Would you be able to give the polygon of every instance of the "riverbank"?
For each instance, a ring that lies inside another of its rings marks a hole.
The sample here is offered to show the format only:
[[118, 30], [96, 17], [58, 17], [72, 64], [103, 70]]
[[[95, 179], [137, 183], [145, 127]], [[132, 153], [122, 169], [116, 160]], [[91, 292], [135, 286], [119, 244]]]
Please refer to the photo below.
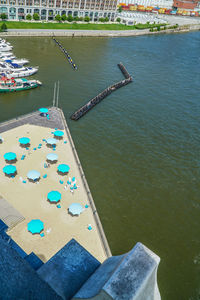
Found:
[[10, 29], [6, 32], [2, 32], [1, 31], [0, 36], [4, 37], [9, 36], [38, 36], [36, 37], [45, 36], [55, 36], [78, 37], [111, 37], [134, 36], [149, 35], [156, 34], [160, 34], [183, 33], [193, 31], [199, 31], [200, 29], [200, 24], [197, 24], [193, 25], [184, 25], [180, 26], [177, 28], [173, 29], [169, 29], [158, 31], [156, 31], [150, 32], [149, 29], [145, 29], [137, 30], [139, 29], [131, 30], [78, 30], [48, 29]]

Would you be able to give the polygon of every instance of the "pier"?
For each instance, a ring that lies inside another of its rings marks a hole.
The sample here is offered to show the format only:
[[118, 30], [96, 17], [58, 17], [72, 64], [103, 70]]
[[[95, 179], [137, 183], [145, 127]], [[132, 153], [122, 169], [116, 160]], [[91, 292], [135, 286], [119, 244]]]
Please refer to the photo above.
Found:
[[[9, 236], [28, 254], [32, 252], [39, 254], [40, 259], [44, 262], [48, 260], [67, 243], [73, 238], [95, 257], [101, 262], [112, 255], [90, 190], [70, 133], [69, 129], [62, 111], [56, 107], [51, 107], [49, 110], [50, 120], [43, 116], [37, 111], [0, 124], [0, 135], [4, 140], [1, 145], [2, 153], [8, 152], [11, 147], [18, 157], [16, 164], [17, 174], [14, 178], [10, 178], [0, 172], [0, 207], [6, 208], [6, 212], [2, 210], [0, 215], [0, 219], [6, 220], [9, 227], [8, 232]], [[66, 162], [70, 167], [69, 175], [62, 176], [57, 171], [57, 163], [51, 165], [47, 168], [43, 165], [46, 161], [46, 155], [53, 150], [48, 147], [43, 139], [52, 136], [52, 132], [55, 128], [64, 132], [63, 138], [57, 141], [56, 152], [58, 156], [58, 164]], [[44, 222], [45, 229], [44, 230], [45, 235], [43, 238], [32, 236], [27, 229], [27, 223], [32, 219], [39, 219]], [[55, 205], [47, 201], [47, 193], [53, 189], [59, 191], [62, 196], [59, 209]], [[81, 216], [72, 217], [68, 212], [68, 208], [73, 203], [79, 203], [85, 208]], [[27, 172], [32, 169], [37, 169], [41, 175], [38, 184], [27, 181]], [[65, 184], [69, 178], [68, 176], [76, 178], [78, 188], [71, 193], [70, 188], [65, 189]], [[19, 146], [18, 138], [21, 136], [28, 136], [31, 140], [29, 148], [23, 148]], [[6, 163], [2, 158], [0, 162], [1, 171]], [[89, 223], [93, 230], [88, 230]], [[26, 158], [21, 160], [22, 154]], [[3, 204], [6, 200], [7, 205]], [[38, 149], [39, 142], [41, 146]], [[22, 195], [17, 198], [16, 195]], [[45, 173], [47, 176], [43, 177]]]
[[55, 39], [55, 37], [52, 37], [52, 38], [54, 41], [59, 47], [66, 57], [69, 62], [72, 66], [73, 69], [76, 70], [77, 70], [77, 66], [74, 61], [73, 61], [71, 57], [67, 51], [58, 40]]
[[110, 86], [93, 98], [87, 103], [80, 108], [75, 112], [72, 114], [70, 118], [73, 120], [78, 120], [83, 116], [96, 105], [113, 92], [122, 87], [132, 82], [132, 78], [131, 76], [128, 72], [125, 67], [122, 63], [119, 63], [118, 66], [125, 78], [125, 79], [118, 82]]

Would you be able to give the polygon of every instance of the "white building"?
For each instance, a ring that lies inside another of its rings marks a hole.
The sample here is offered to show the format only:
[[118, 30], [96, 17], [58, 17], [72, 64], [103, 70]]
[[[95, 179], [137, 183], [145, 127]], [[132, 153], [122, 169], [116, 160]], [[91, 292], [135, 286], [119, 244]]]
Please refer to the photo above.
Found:
[[21, 20], [26, 19], [26, 15], [29, 14], [33, 15], [35, 13], [39, 14], [41, 20], [53, 20], [56, 14], [65, 15], [69, 15], [81, 17], [89, 16], [93, 20], [97, 20], [101, 17], [108, 17], [109, 19], [114, 21], [115, 15], [117, 8], [117, 0], [0, 0], [0, 14], [5, 13], [10, 20]]

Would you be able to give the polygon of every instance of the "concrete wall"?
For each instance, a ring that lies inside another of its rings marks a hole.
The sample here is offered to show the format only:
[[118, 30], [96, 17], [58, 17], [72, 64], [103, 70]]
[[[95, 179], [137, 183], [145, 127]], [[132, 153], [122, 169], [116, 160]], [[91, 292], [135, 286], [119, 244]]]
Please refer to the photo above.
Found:
[[104, 300], [159, 300], [161, 299], [157, 284], [157, 270], [160, 258], [142, 244], [138, 242], [135, 247], [129, 252], [121, 256], [113, 257], [107, 259], [94, 273], [86, 282], [73, 298], [73, 300], [87, 299]]

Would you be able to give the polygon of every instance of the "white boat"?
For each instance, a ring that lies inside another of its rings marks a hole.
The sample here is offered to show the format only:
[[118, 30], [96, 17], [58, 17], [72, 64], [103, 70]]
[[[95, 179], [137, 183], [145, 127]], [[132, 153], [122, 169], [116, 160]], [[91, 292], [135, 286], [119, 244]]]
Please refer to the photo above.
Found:
[[2, 56], [7, 57], [11, 57], [16, 58], [14, 54], [12, 53], [14, 52], [1, 52], [0, 50], [0, 59]]
[[3, 55], [9, 53], [10, 53], [12, 52], [4, 52], [0, 53], [0, 60], [5, 60], [3, 61], [8, 60], [12, 60], [16, 58], [13, 54], [7, 55]]
[[10, 45], [11, 44], [4, 39], [0, 38], [0, 43], [6, 43]]
[[9, 78], [18, 78], [23, 77], [30, 76], [36, 73], [38, 70], [37, 68], [33, 68], [29, 67], [30, 68], [25, 68], [22, 70], [16, 70], [4, 71], [0, 71], [0, 75], [4, 75], [8, 77]]
[[2, 61], [10, 64], [14, 64], [17, 65], [22, 66], [29, 63], [30, 62], [26, 59], [21, 59], [13, 58], [15, 59], [9, 58], [1, 58], [0, 56], [0, 62], [2, 59]]
[[1, 45], [0, 43], [0, 52], [4, 52], [11, 51], [13, 47], [8, 45], [3, 44]]
[[1, 40], [0, 43], [0, 45], [6, 45], [11, 46], [11, 44], [5, 40]]
[[34, 74], [38, 71], [38, 67], [26, 67], [20, 66], [16, 64], [9, 64], [4, 62], [0, 62], [0, 73], [3, 74], [9, 78], [12, 77], [16, 78], [30, 76]]

